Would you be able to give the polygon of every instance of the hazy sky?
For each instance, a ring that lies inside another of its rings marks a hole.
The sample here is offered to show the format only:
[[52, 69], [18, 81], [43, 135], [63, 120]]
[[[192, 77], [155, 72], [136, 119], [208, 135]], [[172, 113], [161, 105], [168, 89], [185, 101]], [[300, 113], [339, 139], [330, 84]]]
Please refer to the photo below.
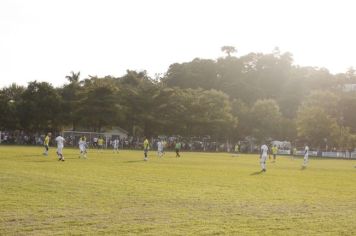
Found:
[[238, 50], [238, 56], [253, 52], [271, 52], [277, 45], [282, 52], [289, 51], [293, 54], [296, 64], [328, 68], [332, 73], [345, 72], [348, 67], [356, 65], [356, 16], [355, 11], [356, 1], [350, 0], [242, 0], [124, 0], [0, 0], [0, 86], [8, 85], [13, 82], [24, 85], [30, 80], [47, 81], [57, 86], [65, 82], [65, 76], [71, 71], [80, 71], [83, 79], [88, 75], [107, 75], [122, 76], [127, 69], [141, 70], [146, 69], [150, 75], [165, 72], [171, 63], [189, 61], [196, 57], [215, 59], [222, 55], [220, 47], [224, 45], [234, 45]]

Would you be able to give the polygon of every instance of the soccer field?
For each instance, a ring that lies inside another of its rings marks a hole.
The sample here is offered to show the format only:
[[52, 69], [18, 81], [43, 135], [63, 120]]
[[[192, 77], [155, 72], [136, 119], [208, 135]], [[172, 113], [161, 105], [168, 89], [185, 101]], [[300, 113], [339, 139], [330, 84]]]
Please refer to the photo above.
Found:
[[309, 168], [301, 170], [302, 159], [292, 160], [288, 157], [279, 157], [276, 163], [267, 162], [267, 173], [259, 173], [260, 169], [258, 155], [242, 155], [234, 158], [230, 154], [216, 153], [182, 153], [182, 158], [176, 159], [174, 153], [167, 152], [163, 159], [158, 159], [155, 152], [149, 152], [149, 162], [143, 162], [143, 151], [121, 151], [118, 155], [108, 151], [99, 154], [96, 150], [89, 150], [88, 160], [78, 159], [78, 149], [64, 149], [65, 162], [57, 162], [54, 148], [50, 148], [50, 155], [46, 157], [41, 155], [43, 149], [39, 147], [20, 147], [0, 146], [0, 235], [54, 235], [72, 234], [95, 235], [99, 234], [130, 235], [142, 234], [151, 235], [339, 235], [356, 235], [356, 176], [355, 161], [339, 160], [320, 160], [310, 159]]

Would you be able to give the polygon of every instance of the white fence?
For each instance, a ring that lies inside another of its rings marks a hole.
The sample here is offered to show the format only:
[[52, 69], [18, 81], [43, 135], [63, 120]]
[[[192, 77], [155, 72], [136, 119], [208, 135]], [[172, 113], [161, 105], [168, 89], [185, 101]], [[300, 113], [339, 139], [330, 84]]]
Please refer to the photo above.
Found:
[[356, 158], [356, 152], [351, 152], [351, 153], [347, 151], [348, 152], [322, 152], [322, 156], [325, 157], [344, 158]]
[[[335, 158], [349, 158], [356, 159], [356, 152], [351, 152], [351, 153], [347, 151], [348, 152], [319, 152], [319, 153], [316, 151], [309, 151], [309, 156], [317, 156]], [[283, 155], [290, 155], [292, 151], [288, 150], [280, 150], [279, 149], [278, 154]], [[304, 151], [297, 151], [296, 154], [298, 156], [304, 156]]]
[[291, 154], [291, 150], [278, 150], [278, 154], [281, 155], [290, 155]]
[[[316, 151], [309, 151], [309, 156], [318, 156], [318, 152]], [[304, 156], [305, 151], [304, 150], [302, 151], [298, 151], [297, 150], [296, 155]]]

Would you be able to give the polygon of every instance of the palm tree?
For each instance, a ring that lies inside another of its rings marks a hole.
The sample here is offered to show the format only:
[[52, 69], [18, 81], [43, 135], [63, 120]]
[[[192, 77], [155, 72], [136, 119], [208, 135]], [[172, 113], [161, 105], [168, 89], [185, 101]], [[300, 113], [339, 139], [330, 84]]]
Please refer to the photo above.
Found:
[[71, 75], [69, 75], [65, 76], [66, 80], [67, 78], [69, 82], [72, 83], [77, 83], [79, 82], [80, 72], [74, 73], [76, 72], [71, 71]]

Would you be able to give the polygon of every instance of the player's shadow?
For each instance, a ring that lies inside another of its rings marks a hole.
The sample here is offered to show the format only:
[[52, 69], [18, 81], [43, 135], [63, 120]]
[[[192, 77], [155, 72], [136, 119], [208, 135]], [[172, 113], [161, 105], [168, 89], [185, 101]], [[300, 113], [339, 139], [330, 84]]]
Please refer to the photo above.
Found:
[[258, 172], [254, 172], [250, 174], [251, 176], [255, 175], [259, 175], [263, 173], [263, 171], [256, 171]]
[[125, 161], [124, 163], [131, 163], [144, 162], [144, 160], [133, 160], [129, 161]]
[[43, 157], [43, 155], [37, 154], [28, 154], [26, 155], [19, 155], [13, 156], [17, 158], [20, 157]]
[[41, 159], [43, 160], [36, 160], [32, 159], [30, 160], [24, 160], [24, 162], [28, 162], [41, 163], [47, 163], [50, 161], [46, 160]]

